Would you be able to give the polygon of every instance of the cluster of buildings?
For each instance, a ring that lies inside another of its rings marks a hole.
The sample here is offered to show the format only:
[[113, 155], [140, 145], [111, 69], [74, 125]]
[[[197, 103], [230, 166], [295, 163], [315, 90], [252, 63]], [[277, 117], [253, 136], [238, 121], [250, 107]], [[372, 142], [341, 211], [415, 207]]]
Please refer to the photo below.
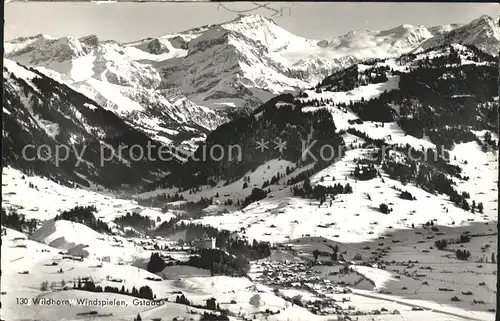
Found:
[[198, 248], [201, 249], [215, 249], [216, 247], [216, 238], [212, 237], [213, 238], [202, 238], [191, 241], [192, 247]]
[[[302, 306], [312, 312], [319, 315], [330, 315], [334, 314], [339, 315], [354, 315], [359, 313], [353, 306], [349, 306], [351, 289], [348, 286], [350, 282], [334, 282], [320, 275], [321, 272], [313, 270], [304, 262], [274, 261], [267, 261], [263, 260], [252, 263], [251, 276], [258, 282], [274, 287], [278, 293], [280, 289], [292, 289], [306, 292], [311, 294], [312, 299], [304, 301], [298, 296], [293, 298], [282, 296], [289, 301]], [[334, 273], [339, 275], [339, 280], [343, 278], [341, 273]], [[359, 278], [353, 275], [353, 279]]]

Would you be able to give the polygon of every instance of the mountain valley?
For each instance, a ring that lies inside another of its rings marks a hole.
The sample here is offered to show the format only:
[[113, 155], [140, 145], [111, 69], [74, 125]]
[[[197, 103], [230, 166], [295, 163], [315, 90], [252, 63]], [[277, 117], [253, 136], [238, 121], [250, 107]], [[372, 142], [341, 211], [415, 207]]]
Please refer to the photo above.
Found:
[[498, 64], [499, 28], [492, 18], [484, 15], [469, 23], [430, 27], [403, 25], [385, 31], [360, 30], [329, 40], [311, 40], [291, 34], [266, 17], [249, 14], [227, 22], [127, 43], [99, 39], [95, 36], [52, 38], [44, 34], [5, 42], [4, 69], [2, 203], [2, 319], [9, 320], [296, 320], [495, 320], [496, 307], [498, 194]]

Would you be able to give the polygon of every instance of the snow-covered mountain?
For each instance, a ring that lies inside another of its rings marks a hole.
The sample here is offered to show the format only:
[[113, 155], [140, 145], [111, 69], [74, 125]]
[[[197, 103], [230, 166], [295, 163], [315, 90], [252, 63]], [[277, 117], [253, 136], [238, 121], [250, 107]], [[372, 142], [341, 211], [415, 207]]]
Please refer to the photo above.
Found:
[[391, 29], [382, 31], [364, 30], [352, 31], [332, 41], [329, 45], [337, 51], [346, 55], [352, 55], [359, 58], [379, 57], [396, 56], [409, 51], [417, 46], [423, 41], [432, 37], [430, 32], [425, 26], [415, 26], [404, 24]]
[[444, 26], [439, 32], [437, 28], [432, 28], [432, 32], [423, 26], [402, 25], [392, 29], [380, 31], [354, 31], [332, 40], [308, 39], [294, 35], [277, 25], [273, 20], [257, 15], [241, 16], [232, 21], [218, 25], [204, 27], [204, 32], [193, 36], [187, 45], [188, 50], [186, 56], [159, 63], [169, 88], [181, 85], [182, 92], [199, 104], [204, 104], [216, 107], [221, 105], [252, 106], [265, 101], [273, 95], [313, 84], [335, 71], [367, 58], [397, 56], [415, 49], [424, 41], [455, 26], [453, 25]]
[[[339, 242], [375, 242], [391, 229], [407, 229], [437, 219], [440, 224], [450, 228], [454, 225], [466, 226], [473, 221], [487, 222], [497, 219], [497, 203], [492, 201], [497, 195], [495, 176], [498, 160], [496, 120], [498, 61], [474, 47], [450, 45], [393, 58], [367, 60], [325, 78], [316, 88], [305, 90], [300, 93], [279, 95], [258, 108], [250, 115], [227, 123], [212, 132], [194, 156], [216, 145], [226, 147], [237, 144], [242, 146], [242, 159], [189, 161], [177, 167], [160, 183], [150, 184], [156, 189], [133, 196], [143, 205], [135, 209], [145, 216], [160, 217], [160, 222], [174, 218], [170, 209], [175, 209], [177, 215], [192, 214], [193, 207], [200, 209], [196, 223], [229, 230], [249, 239], [278, 242], [310, 236], [321, 237]], [[111, 224], [118, 214], [135, 208], [132, 201], [109, 200], [92, 192], [64, 187], [28, 174], [25, 183], [20, 180], [21, 172], [10, 168], [6, 173], [9, 188], [3, 195], [8, 205], [30, 218], [37, 217], [36, 211], [43, 210], [43, 219], [50, 219], [52, 214], [76, 204], [97, 204], [100, 217]], [[28, 101], [22, 92], [27, 91], [33, 102], [42, 99], [42, 93], [50, 89], [63, 97], [76, 95], [56, 84], [40, 87], [36, 78], [42, 75], [16, 65], [8, 65], [6, 70], [8, 103], [16, 107], [4, 109], [4, 126], [7, 130], [8, 146], [22, 146], [26, 141], [13, 140], [14, 134], [21, 131], [11, 129], [17, 118], [23, 123], [37, 121], [38, 132], [25, 138], [29, 141], [57, 132], [52, 124], [57, 114], [57, 102], [40, 106], [34, 103], [25, 108], [11, 102], [15, 99]], [[42, 206], [24, 203], [21, 191], [29, 183], [48, 187], [39, 190], [30, 186], [28, 199], [52, 199], [54, 203]], [[94, 123], [100, 118], [89, 116], [81, 106], [71, 100], [71, 110], [78, 110], [85, 120], [64, 127], [80, 133], [79, 124]], [[161, 204], [167, 213], [146, 210], [143, 206], [149, 203]], [[26, 82], [13, 93], [12, 84], [15, 80], [8, 70], [14, 70], [16, 77]], [[311, 156], [304, 159], [301, 139], [309, 142]], [[324, 143], [339, 153], [333, 160], [320, 158], [330, 156], [330, 148], [325, 153]], [[278, 137], [286, 142], [283, 149], [275, 148]], [[258, 149], [261, 140], [268, 141], [267, 148]], [[117, 116], [107, 115], [115, 124], [120, 122]], [[7, 150], [4, 155], [15, 155], [20, 153]], [[94, 110], [107, 114], [97, 105]], [[434, 150], [441, 156], [433, 159]], [[87, 102], [83, 95], [75, 98]], [[52, 110], [48, 116], [42, 109]], [[165, 233], [161, 226], [156, 232]], [[76, 195], [85, 195], [78, 201]], [[18, 165], [14, 159], [10, 165]]]
[[[406, 54], [396, 58], [374, 59], [365, 61], [327, 77], [315, 88], [294, 95], [286, 94], [277, 96], [255, 110], [252, 114], [221, 126], [209, 135], [206, 142], [193, 155], [197, 158], [182, 165], [183, 170], [174, 173], [158, 183], [165, 188], [140, 195], [147, 198], [157, 195], [178, 193], [180, 188], [185, 199], [194, 201], [200, 197], [217, 200], [220, 207], [236, 204], [238, 208], [266, 198], [273, 198], [278, 202], [300, 193], [295, 191], [305, 179], [326, 168], [338, 170], [342, 179], [350, 182], [354, 179], [357, 186], [365, 186], [362, 178], [355, 178], [354, 167], [360, 170], [369, 163], [367, 154], [380, 152], [383, 146], [398, 150], [374, 161], [382, 174], [405, 185], [409, 183], [428, 192], [444, 194], [460, 207], [463, 201], [450, 185], [453, 180], [469, 186], [469, 175], [456, 160], [443, 158], [433, 161], [414, 160], [408, 157], [408, 148], [425, 153], [438, 149], [447, 155], [457, 153], [456, 149], [465, 144], [477, 146], [488, 157], [496, 157], [488, 151], [496, 145], [496, 115], [498, 63], [494, 57], [482, 52], [476, 48], [454, 44], [430, 49], [416, 54]], [[235, 145], [240, 146], [241, 157], [214, 161], [210, 159], [199, 161], [203, 153], [215, 146], [222, 146], [226, 150]], [[320, 158], [325, 144], [336, 153], [335, 160], [324, 161]], [[281, 139], [286, 141], [286, 148], [280, 149], [276, 142]], [[304, 158], [304, 141], [311, 147]], [[469, 156], [454, 154], [463, 160]], [[375, 145], [374, 150], [368, 149], [365, 145]], [[215, 226], [222, 221], [213, 218]], [[258, 142], [267, 142], [268, 146], [261, 146]], [[353, 163], [346, 163], [345, 156]]]
[[446, 33], [456, 28], [463, 26], [465, 24], [448, 24], [446, 25], [441, 25], [428, 28], [429, 32], [434, 36], [440, 35], [441, 34]]
[[[336, 90], [354, 90], [358, 80], [353, 80], [349, 66], [368, 58], [397, 57], [403, 53], [424, 51], [443, 44], [464, 43], [490, 53], [498, 42], [498, 28], [490, 17], [484, 16], [465, 25], [448, 25], [429, 28], [404, 25], [384, 31], [354, 31], [330, 41], [306, 39], [292, 34], [280, 27], [272, 19], [250, 14], [222, 24], [205, 26], [157, 38], [150, 38], [126, 44], [99, 40], [95, 35], [79, 38], [65, 37], [56, 39], [42, 34], [13, 40], [5, 44], [6, 64], [18, 70], [26, 70], [9, 60], [37, 69], [29, 72], [48, 81], [51, 92], [59, 87], [80, 92], [98, 105], [118, 116], [127, 124], [154, 140], [170, 146], [179, 146], [191, 152], [216, 128], [229, 120], [228, 114], [218, 108], [231, 106], [257, 108], [277, 94], [309, 88], [318, 82], [339, 86]], [[20, 88], [13, 77], [6, 80], [14, 88]], [[43, 128], [44, 132], [61, 124], [55, 124]], [[18, 95], [13, 88], [10, 95]], [[341, 83], [336, 83], [335, 77], [339, 77]], [[36, 91], [32, 85], [26, 89]], [[12, 112], [10, 105], [5, 110]], [[19, 102], [27, 101], [18, 97]]]
[[497, 22], [492, 17], [484, 15], [465, 25], [455, 27], [451, 26], [449, 32], [442, 32], [431, 38], [423, 42], [416, 50], [424, 50], [441, 45], [454, 44], [472, 45], [489, 54], [497, 57], [500, 50], [500, 28]]
[[68, 37], [54, 39], [44, 35], [38, 35], [30, 38], [20, 38], [5, 44], [5, 57], [24, 65], [35, 67], [41, 72], [67, 85], [91, 98], [107, 109], [116, 113], [137, 127], [147, 132], [153, 139], [183, 147], [188, 150], [192, 149], [199, 140], [203, 140], [206, 134], [227, 120], [227, 116], [196, 104], [189, 100], [177, 90], [160, 87], [162, 80], [159, 71], [149, 64], [136, 61], [152, 55], [132, 47], [128, 47], [112, 41], [101, 41], [95, 36], [78, 38]]
[[[171, 156], [171, 160], [167, 161], [149, 159], [131, 152], [131, 146], [136, 145], [144, 149], [152, 140], [147, 134], [112, 112], [102, 107], [96, 102], [34, 69], [25, 67], [8, 60], [4, 60], [5, 65], [3, 70], [4, 86], [3, 117], [3, 158], [4, 164], [13, 166], [38, 175], [49, 177], [62, 184], [79, 184], [86, 187], [98, 185], [115, 189], [129, 186], [137, 187], [146, 182], [157, 179], [176, 168], [184, 154], [166, 150], [166, 154]], [[161, 146], [160, 142], [153, 141], [152, 152], [157, 151]], [[119, 150], [124, 143], [128, 148]]]
[[[2, 262], [2, 303], [8, 320], [136, 320], [140, 319], [213, 320], [266, 319], [280, 321], [383, 318], [393, 320], [451, 319], [494, 320], [495, 304], [496, 252], [498, 145], [498, 58], [484, 52], [484, 37], [462, 38], [424, 49], [422, 44], [467, 26], [415, 27], [405, 25], [386, 31], [355, 31], [333, 41], [308, 40], [288, 34], [268, 19], [251, 15], [223, 24], [126, 44], [103, 42], [94, 37], [53, 39], [42, 35], [8, 42], [4, 71], [3, 133], [2, 214]], [[191, 157], [176, 153], [170, 162], [149, 158], [139, 161], [123, 144], [149, 150], [150, 143], [183, 144], [196, 151]], [[91, 300], [94, 304], [19, 304], [19, 299]], [[229, 120], [217, 107], [246, 105], [255, 109]], [[65, 160], [46, 153], [62, 146], [71, 147]], [[214, 237], [217, 248], [210, 248], [198, 238]], [[38, 160], [27, 160], [43, 145]], [[118, 308], [108, 300], [128, 302]], [[135, 193], [116, 194], [129, 186]], [[460, 39], [479, 43], [461, 45]], [[100, 165], [102, 155], [109, 159]]]
[[[167, 142], [171, 142], [176, 134], [196, 131], [193, 127], [200, 127], [209, 131], [228, 119], [223, 115], [205, 110], [202, 106], [216, 108], [232, 106], [253, 108], [277, 94], [311, 86], [331, 73], [367, 58], [397, 56], [420, 47], [425, 48], [454, 42], [475, 45], [491, 54], [498, 43], [498, 28], [489, 17], [483, 17], [465, 25], [450, 25], [431, 27], [404, 25], [381, 31], [365, 30], [353, 31], [331, 40], [314, 40], [297, 36], [283, 29], [272, 20], [258, 15], [247, 15], [219, 25], [210, 25], [156, 38], [150, 38], [122, 45], [113, 41], [100, 41], [94, 36], [75, 38], [67, 37], [56, 39], [43, 35], [15, 39], [5, 44], [6, 57], [26, 65], [35, 66], [55, 77], [59, 77], [54, 71], [58, 72], [62, 78], [103, 105], [112, 108], [125, 116], [132, 114], [144, 120], [139, 125], [146, 128]], [[189, 108], [177, 102], [177, 97], [185, 101]], [[197, 133], [195, 140], [205, 136], [201, 133]]]

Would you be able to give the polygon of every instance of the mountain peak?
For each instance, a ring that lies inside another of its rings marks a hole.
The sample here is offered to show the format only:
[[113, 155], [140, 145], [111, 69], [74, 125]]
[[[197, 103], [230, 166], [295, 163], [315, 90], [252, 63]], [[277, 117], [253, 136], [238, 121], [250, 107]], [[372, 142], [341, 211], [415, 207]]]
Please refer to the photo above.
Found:
[[452, 30], [463, 26], [465, 24], [461, 24], [456, 23], [452, 24], [440, 25], [436, 26], [430, 27], [429, 26], [428, 31], [434, 36], [450, 32]]
[[494, 20], [491, 16], [484, 14], [482, 15], [478, 18], [472, 21], [472, 22], [477, 21], [489, 21], [494, 22]]
[[402, 24], [396, 27], [391, 29], [392, 30], [398, 31], [403, 30], [407, 30], [411, 29], [418, 28], [418, 25], [417, 27], [409, 24]]
[[500, 29], [491, 16], [483, 15], [469, 23], [453, 29], [448, 32], [440, 33], [421, 44], [420, 48], [424, 50], [444, 44], [453, 44], [472, 45], [489, 54], [494, 56], [498, 55], [498, 48], [500, 40]]
[[8, 41], [8, 42], [15, 43], [22, 42], [28, 40], [48, 39], [57, 39], [45, 34], [41, 33], [34, 36], [24, 36], [18, 37]]
[[273, 19], [257, 14], [244, 15], [240, 14], [238, 17], [226, 23], [233, 23], [254, 24], [265, 24], [267, 23], [276, 24]]
[[350, 31], [339, 37], [340, 38], [347, 39], [356, 37], [368, 34], [369, 33], [373, 31], [366, 29], [360, 29], [358, 30], [354, 30]]
[[91, 47], [97, 47], [100, 41], [97, 35], [87, 35], [89, 36], [84, 36], [79, 38], [78, 40], [82, 43]]
[[478, 18], [473, 20], [468, 24], [467, 25], [471, 27], [481, 27], [483, 28], [488, 27], [489, 29], [493, 29], [498, 28], [493, 18], [487, 15], [483, 15]]
[[411, 34], [412, 33], [418, 33], [422, 34], [422, 36], [426, 37], [430, 37], [431, 35], [425, 27], [420, 25], [421, 26], [415, 26], [408, 24], [403, 24], [393, 28], [382, 31], [377, 35], [379, 36], [383, 36], [392, 35], [400, 37]]
[[304, 39], [289, 32], [278, 25], [271, 19], [257, 14], [256, 14], [251, 15], [241, 15], [237, 18], [226, 23], [221, 24], [220, 27], [233, 33], [241, 35], [247, 38], [260, 43], [266, 47], [271, 51], [279, 50], [285, 47], [291, 43], [303, 43]]

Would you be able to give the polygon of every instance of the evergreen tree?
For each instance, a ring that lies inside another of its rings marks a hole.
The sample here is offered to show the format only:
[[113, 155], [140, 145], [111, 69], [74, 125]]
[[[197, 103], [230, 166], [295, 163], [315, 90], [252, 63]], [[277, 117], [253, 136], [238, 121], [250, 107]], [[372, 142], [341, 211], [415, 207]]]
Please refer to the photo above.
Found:
[[388, 214], [389, 212], [389, 206], [388, 208], [387, 204], [383, 203], [379, 205], [379, 208], [380, 212], [385, 213], [383, 214]]
[[159, 253], [156, 252], [151, 254], [150, 261], [149, 261], [147, 266], [147, 270], [152, 273], [157, 273], [162, 271], [165, 267], [165, 263], [161, 257], [160, 257]]
[[216, 300], [215, 298], [211, 298], [206, 300], [206, 305], [207, 309], [214, 310], [218, 309], [217, 308]]
[[313, 255], [316, 262], [318, 260], [319, 252], [316, 248], [313, 252]]
[[49, 287], [48, 281], [45, 281], [41, 283], [41, 285], [40, 290], [44, 292], [47, 291], [48, 291], [48, 285]]
[[309, 178], [308, 177], [304, 180], [303, 189], [306, 195], [308, 195], [312, 193], [312, 188], [311, 183]]

